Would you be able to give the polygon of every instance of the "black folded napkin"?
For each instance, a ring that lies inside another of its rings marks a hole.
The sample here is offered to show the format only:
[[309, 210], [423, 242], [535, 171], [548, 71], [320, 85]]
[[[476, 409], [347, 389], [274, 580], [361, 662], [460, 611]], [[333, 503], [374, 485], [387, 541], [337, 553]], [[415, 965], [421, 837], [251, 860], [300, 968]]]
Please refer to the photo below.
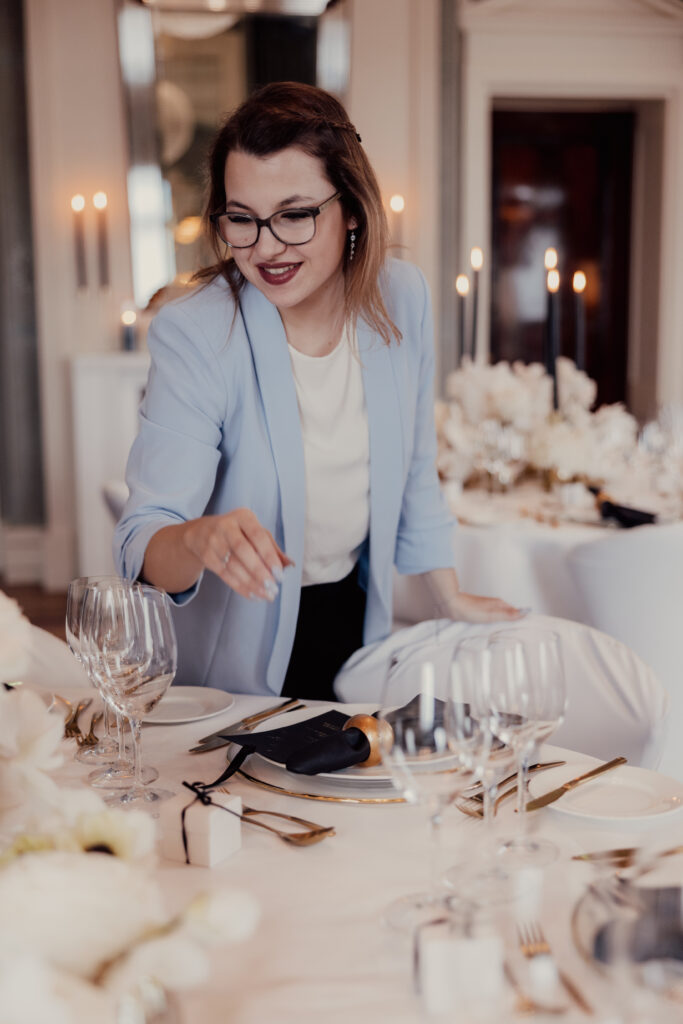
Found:
[[610, 500], [609, 496], [595, 486], [590, 486], [589, 489], [596, 499], [596, 504], [602, 519], [613, 520], [622, 527], [629, 528], [656, 523], [657, 519], [656, 514], [616, 503]]
[[621, 527], [630, 528], [654, 523], [658, 520], [655, 514], [615, 503], [608, 500], [602, 500], [599, 504], [601, 518], [615, 520]]
[[318, 716], [296, 724], [258, 733], [225, 734], [225, 738], [241, 746], [250, 753], [257, 752], [269, 759], [284, 765], [292, 772], [312, 774], [337, 770], [363, 761], [370, 755], [369, 741], [359, 729], [342, 730], [350, 716], [336, 710], [330, 710]]

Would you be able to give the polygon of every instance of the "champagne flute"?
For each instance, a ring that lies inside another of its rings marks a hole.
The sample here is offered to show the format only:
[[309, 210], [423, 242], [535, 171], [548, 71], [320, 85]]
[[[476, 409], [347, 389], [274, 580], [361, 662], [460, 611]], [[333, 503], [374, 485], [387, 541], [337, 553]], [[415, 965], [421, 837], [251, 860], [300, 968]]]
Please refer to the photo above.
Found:
[[157, 802], [172, 797], [171, 791], [149, 788], [144, 781], [142, 757], [142, 720], [157, 704], [171, 684], [177, 668], [177, 643], [167, 594], [149, 585], [137, 585], [127, 591], [121, 590], [99, 591], [93, 600], [88, 634], [100, 668], [99, 674], [103, 694], [113, 707], [129, 721], [133, 740], [134, 762], [134, 780], [131, 787], [113, 794], [108, 802], [127, 806]]

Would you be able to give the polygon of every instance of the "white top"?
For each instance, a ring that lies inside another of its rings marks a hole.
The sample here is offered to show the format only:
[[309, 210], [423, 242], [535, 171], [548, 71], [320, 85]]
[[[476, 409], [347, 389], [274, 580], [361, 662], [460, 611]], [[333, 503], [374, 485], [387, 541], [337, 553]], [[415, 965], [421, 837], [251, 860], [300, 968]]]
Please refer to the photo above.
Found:
[[306, 482], [306, 517], [302, 585], [334, 582], [342, 579], [353, 569], [369, 530], [369, 435], [361, 366], [357, 352], [345, 328], [339, 343], [330, 354], [320, 357], [308, 356], [289, 346], [297, 394], [303, 439]]

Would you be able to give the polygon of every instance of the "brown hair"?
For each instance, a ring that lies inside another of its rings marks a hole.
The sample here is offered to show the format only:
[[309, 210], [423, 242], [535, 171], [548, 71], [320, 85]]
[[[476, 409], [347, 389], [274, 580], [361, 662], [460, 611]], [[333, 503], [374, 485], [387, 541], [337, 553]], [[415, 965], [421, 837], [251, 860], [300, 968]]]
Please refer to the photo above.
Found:
[[227, 281], [237, 302], [244, 280], [233, 259], [225, 256], [225, 246], [208, 216], [225, 211], [226, 200], [224, 176], [227, 157], [235, 149], [261, 158], [294, 145], [320, 160], [334, 189], [341, 193], [341, 202], [347, 216], [357, 220], [354, 259], [350, 260], [346, 250], [343, 265], [346, 313], [354, 322], [360, 314], [388, 345], [393, 337], [400, 342], [401, 333], [389, 317], [379, 288], [379, 276], [384, 264], [388, 241], [388, 228], [376, 177], [361, 145], [360, 140], [341, 103], [329, 93], [312, 86], [294, 82], [277, 82], [259, 89], [228, 117], [216, 136], [209, 159], [209, 195], [204, 216], [204, 225], [217, 261], [196, 273], [196, 279], [207, 282], [220, 275]]

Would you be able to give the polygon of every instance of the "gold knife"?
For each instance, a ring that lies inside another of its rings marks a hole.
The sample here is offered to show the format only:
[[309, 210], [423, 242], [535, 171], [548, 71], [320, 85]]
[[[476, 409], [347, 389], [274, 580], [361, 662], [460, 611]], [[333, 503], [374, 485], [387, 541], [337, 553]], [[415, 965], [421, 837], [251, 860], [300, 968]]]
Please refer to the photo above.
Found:
[[244, 718], [201, 739], [198, 745], [190, 749], [190, 753], [200, 753], [209, 751], [229, 745], [230, 741], [224, 739], [224, 735], [229, 735], [239, 732], [250, 732], [260, 723], [278, 715], [304, 706], [296, 697], [280, 703], [265, 710]]
[[554, 802], [571, 790], [584, 782], [594, 778], [601, 774], [627, 762], [625, 757], [619, 756], [606, 763], [601, 765], [596, 768], [565, 783], [561, 786], [527, 803], [526, 810], [531, 811], [542, 808]]
[[[575, 855], [571, 858], [575, 860], [588, 862], [613, 861], [632, 861], [639, 852], [639, 848], [635, 847], [623, 848], [604, 850]], [[678, 846], [663, 851], [656, 854], [657, 858], [662, 858], [677, 855], [683, 853], [683, 846]]]

